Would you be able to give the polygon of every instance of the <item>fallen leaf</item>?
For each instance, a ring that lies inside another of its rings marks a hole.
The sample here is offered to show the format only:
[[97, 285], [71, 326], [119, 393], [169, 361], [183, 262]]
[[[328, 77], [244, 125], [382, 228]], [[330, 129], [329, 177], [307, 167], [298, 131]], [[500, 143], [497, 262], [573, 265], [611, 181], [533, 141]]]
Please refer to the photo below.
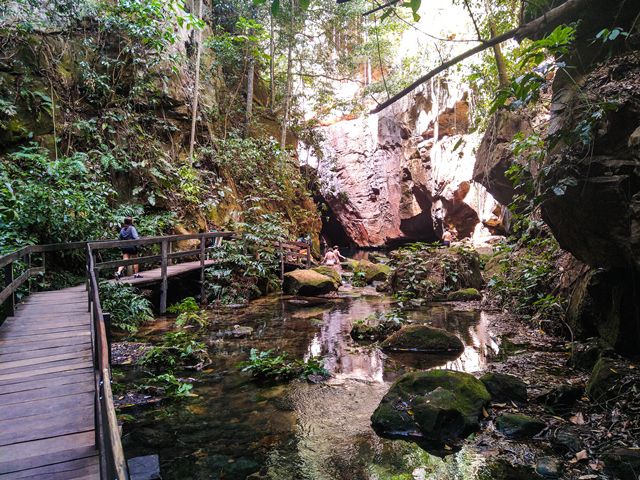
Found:
[[582, 412], [578, 412], [578, 413], [570, 418], [570, 422], [575, 425], [584, 425], [585, 423], [584, 417]]
[[489, 414], [485, 408], [483, 407], [482, 411], [483, 415], [485, 418], [489, 417]]
[[572, 460], [570, 460], [570, 463], [574, 464], [582, 460], [586, 460], [588, 458], [588, 454], [586, 450], [581, 450], [583, 451], [578, 452]]
[[445, 444], [444, 447], [444, 449], [450, 451], [451, 449], [451, 447]]
[[580, 480], [586, 480], [597, 479], [598, 477], [598, 475], [592, 474], [586, 474], [588, 475], [583, 475], [577, 478]]

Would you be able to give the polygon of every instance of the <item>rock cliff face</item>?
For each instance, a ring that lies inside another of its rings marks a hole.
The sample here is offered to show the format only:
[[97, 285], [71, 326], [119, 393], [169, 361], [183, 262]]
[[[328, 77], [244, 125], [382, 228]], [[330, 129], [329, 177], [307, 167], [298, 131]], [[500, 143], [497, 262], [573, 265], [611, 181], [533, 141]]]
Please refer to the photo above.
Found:
[[503, 209], [483, 187], [473, 180], [474, 150], [480, 140], [477, 134], [469, 134], [469, 107], [466, 94], [451, 90], [445, 85], [429, 85], [416, 94], [386, 109], [378, 115], [342, 121], [323, 128], [324, 141], [322, 158], [318, 159], [318, 173], [322, 195], [354, 244], [364, 247], [388, 245], [408, 241], [434, 241], [440, 238], [444, 227], [455, 227], [459, 238], [470, 237], [484, 228], [484, 233], [501, 229]]

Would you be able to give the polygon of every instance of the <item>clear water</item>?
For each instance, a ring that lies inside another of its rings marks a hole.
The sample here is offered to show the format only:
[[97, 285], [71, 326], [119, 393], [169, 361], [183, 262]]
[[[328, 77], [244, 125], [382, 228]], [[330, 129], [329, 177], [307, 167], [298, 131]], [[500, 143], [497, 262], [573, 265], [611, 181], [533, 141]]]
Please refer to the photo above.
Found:
[[[374, 295], [372, 290], [365, 289], [364, 293], [328, 301], [320, 305], [304, 308], [292, 305], [283, 297], [263, 298], [244, 310], [212, 314], [215, 322], [207, 338], [213, 363], [204, 372], [181, 372], [194, 378], [194, 398], [133, 411], [135, 420], [125, 424], [123, 438], [127, 457], [157, 453], [160, 457], [163, 479], [244, 479], [258, 471], [265, 476], [256, 478], [332, 480], [438, 478], [473, 478], [452, 476], [448, 472], [471, 468], [478, 458], [464, 449], [444, 463], [411, 443], [381, 439], [370, 428], [370, 417], [395, 378], [413, 368], [448, 368], [470, 372], [481, 370], [491, 355], [499, 348], [489, 329], [486, 313], [473, 310], [458, 310], [446, 305], [431, 306], [409, 313], [413, 321], [444, 328], [459, 335], [467, 347], [458, 358], [416, 354], [388, 357], [375, 347], [358, 345], [349, 335], [353, 322], [377, 313], [382, 314], [394, 308], [390, 299]], [[333, 376], [327, 383], [315, 384], [297, 381], [287, 384], [260, 383], [236, 369], [236, 365], [247, 358], [251, 348], [282, 350], [297, 358], [320, 356]], [[253, 335], [243, 339], [219, 338], [218, 331], [230, 329], [235, 325], [254, 327]], [[157, 321], [144, 335], [153, 338], [170, 327], [170, 321]]]

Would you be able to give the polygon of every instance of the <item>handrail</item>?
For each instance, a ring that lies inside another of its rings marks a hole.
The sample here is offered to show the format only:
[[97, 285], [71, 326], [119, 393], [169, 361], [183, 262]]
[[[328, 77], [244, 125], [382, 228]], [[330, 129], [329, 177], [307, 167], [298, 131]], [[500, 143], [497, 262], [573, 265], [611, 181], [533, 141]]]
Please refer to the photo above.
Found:
[[96, 444], [100, 452], [101, 478], [106, 479], [129, 480], [126, 460], [123, 452], [111, 389], [111, 377], [109, 348], [104, 317], [100, 301], [98, 284], [91, 245], [87, 243], [87, 271], [89, 291], [89, 300], [92, 334], [92, 342], [94, 357], [94, 370], [96, 387], [95, 392], [95, 401], [96, 423], [100, 428], [96, 428]]

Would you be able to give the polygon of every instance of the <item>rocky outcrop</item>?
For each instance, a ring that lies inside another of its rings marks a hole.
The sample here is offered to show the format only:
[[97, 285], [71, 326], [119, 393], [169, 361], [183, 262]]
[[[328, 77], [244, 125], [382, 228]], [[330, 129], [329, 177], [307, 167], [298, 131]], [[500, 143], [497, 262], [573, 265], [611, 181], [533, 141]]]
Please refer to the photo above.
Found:
[[480, 378], [483, 383], [491, 395], [494, 402], [509, 402], [513, 401], [520, 402], [527, 402], [527, 389], [526, 385], [522, 380], [515, 376], [501, 373], [488, 372]]
[[479, 421], [484, 407], [488, 404], [490, 397], [483, 384], [470, 374], [448, 370], [433, 370], [405, 374], [393, 384], [372, 416], [372, 426], [378, 435], [394, 438], [408, 438], [419, 442], [429, 448], [441, 448], [445, 445], [454, 446], [462, 439], [479, 428]]
[[324, 141], [322, 158], [317, 159], [318, 174], [323, 197], [351, 240], [358, 246], [382, 246], [404, 241], [419, 240], [432, 241], [439, 239], [445, 226], [456, 227], [459, 238], [470, 237], [485, 224], [492, 231], [501, 228], [502, 209], [480, 184], [472, 180], [474, 157], [473, 151], [479, 140], [478, 134], [468, 134], [469, 118], [469, 105], [465, 94], [454, 91], [445, 85], [434, 84], [384, 110], [378, 115], [339, 122], [323, 128]]

